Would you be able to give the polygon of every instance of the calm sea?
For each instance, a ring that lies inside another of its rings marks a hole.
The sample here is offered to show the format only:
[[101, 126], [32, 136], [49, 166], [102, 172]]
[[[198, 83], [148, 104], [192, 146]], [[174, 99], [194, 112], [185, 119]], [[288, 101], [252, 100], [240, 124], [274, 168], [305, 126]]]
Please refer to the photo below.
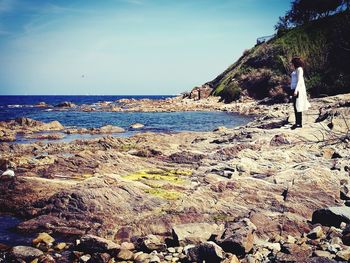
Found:
[[241, 116], [233, 113], [221, 112], [168, 112], [156, 113], [134, 112], [83, 112], [72, 109], [68, 111], [48, 111], [44, 108], [35, 107], [35, 103], [44, 102], [50, 105], [56, 105], [64, 101], [69, 101], [78, 105], [85, 104], [92, 104], [104, 101], [114, 102], [119, 99], [126, 98], [143, 99], [141, 98], [156, 99], [164, 99], [172, 96], [0, 96], [0, 121], [12, 119], [19, 117], [26, 117], [46, 122], [50, 121], [57, 120], [65, 126], [74, 127], [87, 127], [85, 128], [99, 127], [110, 124], [122, 127], [131, 132], [130, 125], [137, 122], [144, 124], [144, 128], [138, 131], [168, 132], [187, 131], [209, 131], [219, 126], [233, 127], [243, 125], [250, 121], [251, 117]]

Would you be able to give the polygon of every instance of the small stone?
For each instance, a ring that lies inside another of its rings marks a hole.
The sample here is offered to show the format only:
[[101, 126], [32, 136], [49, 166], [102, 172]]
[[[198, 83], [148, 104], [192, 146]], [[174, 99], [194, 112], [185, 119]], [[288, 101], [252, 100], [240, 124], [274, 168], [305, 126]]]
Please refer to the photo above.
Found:
[[14, 177], [15, 175], [14, 171], [10, 169], [7, 169], [6, 171], [2, 173], [2, 176]]
[[151, 256], [150, 260], [149, 258], [149, 263], [160, 263], [160, 259], [157, 255], [152, 255], [154, 256]]
[[79, 243], [78, 247], [81, 251], [92, 252], [105, 252], [119, 248], [121, 247], [115, 243], [114, 242], [97, 236], [91, 235], [85, 235], [81, 237], [80, 244]]
[[44, 232], [43, 233], [39, 233], [39, 235], [32, 241], [33, 245], [36, 245], [40, 243], [45, 243], [47, 245], [51, 246], [52, 244], [55, 240], [55, 239], [48, 234]]
[[12, 254], [17, 258], [23, 259], [26, 260], [32, 260], [39, 257], [44, 254], [41, 250], [32, 247], [24, 246], [14, 246], [12, 250]]
[[133, 243], [129, 242], [122, 242], [120, 246], [121, 249], [133, 250], [135, 249], [135, 245]]
[[180, 247], [179, 247], [175, 250], [179, 253], [182, 253], [184, 249], [181, 245]]
[[348, 249], [340, 251], [336, 254], [337, 258], [338, 259], [348, 261], [350, 258], [350, 248], [348, 248]]
[[171, 247], [167, 248], [167, 251], [170, 253], [175, 253], [176, 252], [175, 248]]
[[334, 258], [334, 254], [333, 256], [330, 252], [326, 251], [318, 250], [316, 250], [313, 252], [313, 256], [319, 257], [323, 257], [331, 259], [332, 258]]
[[288, 234], [286, 241], [284, 242], [291, 244], [292, 244], [296, 243], [296, 239], [293, 237], [289, 235]]
[[78, 259], [82, 262], [87, 262], [91, 259], [91, 255], [87, 254], [82, 256]]
[[121, 249], [117, 255], [117, 258], [123, 260], [129, 260], [133, 259], [134, 256], [133, 252], [129, 251], [131, 250]]
[[321, 238], [324, 234], [321, 226], [318, 226], [316, 227], [310, 231], [307, 235], [308, 238], [312, 239], [316, 239]]
[[232, 254], [221, 263], [240, 263], [240, 262], [236, 255], [232, 255]]
[[340, 225], [340, 229], [344, 230], [347, 226], [348, 225], [344, 222], [341, 222]]
[[165, 260], [170, 261], [171, 261], [173, 257], [170, 255], [168, 255], [164, 257]]
[[64, 249], [67, 245], [65, 242], [61, 242], [59, 243], [55, 246], [56, 251], [57, 250], [59, 250], [59, 251]]
[[149, 260], [151, 256], [149, 254], [145, 253], [142, 253], [138, 255], [136, 257], [136, 254], [134, 258], [135, 263], [142, 263], [149, 262]]

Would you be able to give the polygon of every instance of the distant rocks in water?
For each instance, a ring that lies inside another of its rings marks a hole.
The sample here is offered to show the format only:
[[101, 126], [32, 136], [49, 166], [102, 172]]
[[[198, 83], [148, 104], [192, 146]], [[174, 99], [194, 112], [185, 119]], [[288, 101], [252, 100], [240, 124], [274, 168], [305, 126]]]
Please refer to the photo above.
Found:
[[55, 106], [55, 107], [62, 108], [71, 108], [76, 107], [76, 104], [73, 103], [68, 101], [65, 101], [60, 103], [56, 105]]
[[30, 134], [25, 136], [25, 138], [29, 139], [46, 140], [59, 140], [64, 138], [65, 136], [63, 134], [59, 133], [38, 133], [34, 134]]
[[104, 126], [102, 126], [102, 127], [98, 129], [100, 133], [120, 133], [125, 132], [125, 129], [122, 128], [118, 126], [108, 125]]
[[35, 103], [35, 107], [42, 108], [46, 108], [50, 106], [51, 105], [49, 105], [45, 102], [40, 102], [36, 104]]
[[135, 129], [139, 129], [144, 127], [144, 125], [140, 123], [135, 123], [131, 125], [130, 124], [130, 128]]
[[6, 171], [2, 173], [2, 176], [10, 177], [14, 177], [15, 175], [14, 171], [10, 169], [7, 169]]

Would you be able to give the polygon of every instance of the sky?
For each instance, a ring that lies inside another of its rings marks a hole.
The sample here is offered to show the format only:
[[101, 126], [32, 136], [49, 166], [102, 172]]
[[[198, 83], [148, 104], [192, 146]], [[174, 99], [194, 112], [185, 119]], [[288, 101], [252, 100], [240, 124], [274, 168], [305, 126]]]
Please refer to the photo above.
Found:
[[274, 26], [278, 20], [290, 7], [290, 0], [104, 0], [0, 0], [0, 95], [167, 95], [178, 94], [191, 89], [213, 79], [241, 56], [245, 49], [253, 47], [258, 37], [274, 34]]

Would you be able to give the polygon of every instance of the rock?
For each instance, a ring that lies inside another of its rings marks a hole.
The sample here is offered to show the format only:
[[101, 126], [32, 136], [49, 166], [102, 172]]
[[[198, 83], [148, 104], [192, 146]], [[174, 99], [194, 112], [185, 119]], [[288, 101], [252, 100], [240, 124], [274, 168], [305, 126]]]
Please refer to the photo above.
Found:
[[343, 185], [341, 185], [340, 192], [340, 198], [343, 200], [350, 200], [349, 185], [345, 184]]
[[77, 106], [73, 103], [68, 101], [65, 101], [60, 103], [56, 105], [55, 106], [55, 107], [68, 108], [76, 107]]
[[131, 250], [123, 249], [122, 249], [118, 252], [117, 257], [118, 259], [123, 260], [127, 260], [125, 261], [133, 259], [134, 255], [133, 252], [129, 251]]
[[85, 262], [83, 263], [90, 261], [91, 257], [91, 255], [87, 254], [82, 256], [78, 259], [81, 260], [78, 262]]
[[277, 262], [306, 262], [307, 259], [311, 257], [312, 253], [312, 249], [308, 246], [304, 244], [303, 245], [291, 244], [284, 244], [283, 243], [281, 252], [277, 253]]
[[122, 242], [120, 246], [121, 249], [133, 250], [135, 249], [135, 245], [133, 243], [129, 242]]
[[170, 253], [176, 253], [176, 249], [172, 247], [168, 247], [170, 248], [167, 248], [167, 251]]
[[350, 225], [348, 225], [342, 232], [342, 241], [344, 245], [350, 246]]
[[160, 263], [161, 262], [160, 258], [156, 255], [154, 255], [150, 257], [149, 262], [150, 263]]
[[160, 251], [165, 251], [166, 249], [166, 245], [160, 241], [158, 237], [154, 235], [149, 235], [145, 237], [138, 241], [138, 242], [142, 243], [140, 245], [141, 250], [145, 252]]
[[67, 245], [65, 242], [61, 242], [59, 243], [54, 247], [55, 249], [60, 251], [65, 249]]
[[237, 257], [236, 255], [230, 255], [229, 257], [225, 259], [222, 263], [240, 263], [240, 261]]
[[34, 105], [37, 107], [42, 108], [50, 107], [49, 106], [46, 102], [40, 102]]
[[337, 252], [336, 257], [339, 260], [343, 260], [347, 261], [350, 260], [350, 248], [347, 248], [347, 249]]
[[339, 261], [336, 261], [332, 259], [330, 259], [323, 257], [315, 257], [308, 259], [304, 262], [309, 263], [339, 263]]
[[77, 248], [79, 251], [90, 252], [94, 253], [95, 252], [105, 252], [112, 251], [118, 249], [119, 249], [119, 245], [118, 245], [112, 241], [96, 236], [92, 235], [91, 235], [85, 235], [81, 237], [80, 242], [80, 243]]
[[15, 258], [19, 258], [27, 261], [32, 260], [41, 256], [44, 254], [41, 250], [32, 247], [24, 246], [16, 246], [12, 248], [12, 253]]
[[253, 247], [254, 239], [254, 233], [256, 229], [255, 225], [248, 219], [244, 219], [238, 222], [230, 222], [226, 223], [224, 232], [222, 236], [216, 239], [217, 243], [227, 252], [230, 252], [236, 255], [244, 255], [250, 251]]
[[313, 252], [313, 256], [320, 257], [328, 258], [330, 259], [334, 258], [334, 255], [327, 251], [320, 250], [316, 250]]
[[49, 246], [53, 246], [52, 245], [55, 240], [55, 239], [48, 234], [44, 232], [43, 233], [39, 233], [39, 235], [32, 241], [33, 245], [38, 245], [40, 243], [44, 243]]
[[308, 238], [313, 239], [317, 239], [322, 237], [323, 235], [324, 237], [324, 234], [321, 226], [318, 226], [316, 227], [310, 231], [307, 235]]
[[14, 177], [15, 175], [14, 171], [10, 169], [7, 169], [6, 171], [2, 173], [2, 176]]
[[125, 132], [125, 129], [122, 128], [117, 126], [109, 125], [105, 125], [107, 126], [104, 126], [100, 128], [99, 127], [99, 132], [102, 133], [120, 133]]
[[218, 263], [225, 258], [224, 253], [224, 252], [220, 246], [211, 241], [203, 243], [202, 243], [193, 247], [188, 248], [186, 254], [188, 258], [191, 262], [202, 262], [202, 261], [214, 263]]
[[312, 216], [312, 223], [315, 224], [319, 223], [326, 226], [332, 226], [339, 227], [342, 222], [350, 223], [350, 207], [344, 206], [340, 206], [342, 207], [331, 207], [315, 210]]
[[[111, 257], [112, 256], [107, 253], [96, 253], [92, 255], [91, 256], [91, 257], [88, 262], [91, 263], [107, 263], [111, 262]], [[113, 260], [112, 262], [114, 262]]]
[[278, 146], [283, 145], [290, 144], [290, 143], [286, 137], [286, 135], [284, 134], [278, 134], [276, 135], [271, 139], [270, 144], [272, 146]]
[[135, 129], [139, 129], [143, 127], [144, 127], [144, 125], [140, 123], [135, 123], [131, 125], [130, 124], [130, 128]]
[[217, 224], [201, 223], [191, 223], [187, 224], [175, 225], [172, 230], [174, 240], [181, 246], [185, 246], [189, 244], [198, 244], [209, 240], [209, 238], [213, 235], [217, 236], [220, 232], [221, 235], [223, 231], [223, 225], [219, 226]]
[[135, 260], [134, 258], [135, 263], [146, 263], [146, 262], [148, 263], [151, 256], [149, 254], [145, 253], [141, 253], [139, 254], [135, 253]]
[[48, 123], [44, 123], [43, 126], [42, 124], [40, 130], [51, 131], [59, 131], [64, 129], [64, 127], [60, 122], [56, 121], [52, 121]]

